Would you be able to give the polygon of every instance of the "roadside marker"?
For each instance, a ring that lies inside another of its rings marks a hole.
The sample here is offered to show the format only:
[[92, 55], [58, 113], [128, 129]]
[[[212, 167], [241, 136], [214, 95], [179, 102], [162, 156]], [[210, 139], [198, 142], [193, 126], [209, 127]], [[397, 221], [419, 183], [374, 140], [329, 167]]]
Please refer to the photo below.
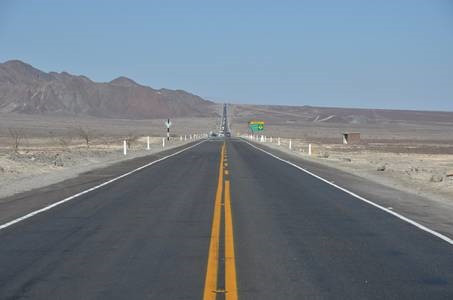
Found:
[[170, 128], [172, 124], [169, 118], [168, 119], [165, 123], [165, 124], [167, 128], [167, 141], [171, 140], [170, 139]]

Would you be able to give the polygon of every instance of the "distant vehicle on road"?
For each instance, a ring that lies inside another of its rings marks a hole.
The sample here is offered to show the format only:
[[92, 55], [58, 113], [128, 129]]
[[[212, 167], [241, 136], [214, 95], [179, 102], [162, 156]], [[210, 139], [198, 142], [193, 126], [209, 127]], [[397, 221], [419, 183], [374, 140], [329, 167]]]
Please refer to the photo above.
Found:
[[231, 137], [231, 133], [230, 132], [226, 132], [225, 135], [227, 137]]
[[222, 132], [219, 132], [218, 136], [220, 137], [224, 137], [226, 135]]

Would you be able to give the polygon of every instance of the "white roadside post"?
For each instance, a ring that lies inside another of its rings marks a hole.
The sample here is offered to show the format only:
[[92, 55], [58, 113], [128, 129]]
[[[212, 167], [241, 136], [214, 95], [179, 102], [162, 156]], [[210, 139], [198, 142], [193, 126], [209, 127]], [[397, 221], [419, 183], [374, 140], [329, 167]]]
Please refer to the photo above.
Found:
[[180, 141], [184, 140], [183, 139], [181, 135], [180, 137]]
[[165, 145], [165, 138], [162, 138], [162, 146], [164, 149]]
[[126, 155], [127, 155], [127, 143], [125, 139], [123, 142], [123, 154]]
[[169, 118], [168, 118], [166, 122], [165, 123], [167, 130], [167, 141], [171, 140], [170, 139], [170, 128], [172, 124]]
[[270, 143], [274, 142], [273, 141], [272, 135], [270, 138]]
[[308, 146], [308, 155], [311, 156], [312, 154], [312, 147], [311, 142]]
[[280, 146], [281, 145], [280, 138], [281, 137], [278, 137], [277, 142], [278, 146]]
[[290, 138], [289, 143], [289, 148], [291, 151], [292, 147], [292, 141]]
[[187, 135], [184, 136], [184, 141], [188, 140], [187, 139]]
[[151, 137], [147, 136], [147, 150], [150, 150], [150, 138]]

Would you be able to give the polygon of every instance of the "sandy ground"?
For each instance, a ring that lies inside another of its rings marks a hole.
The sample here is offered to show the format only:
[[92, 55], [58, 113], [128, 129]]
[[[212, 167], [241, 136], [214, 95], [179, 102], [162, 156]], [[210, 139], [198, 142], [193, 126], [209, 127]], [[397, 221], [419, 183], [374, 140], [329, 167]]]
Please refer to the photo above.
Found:
[[[363, 122], [353, 123], [336, 123], [307, 121], [303, 116], [290, 110], [274, 112], [264, 112], [260, 115], [256, 112], [244, 110], [234, 107], [232, 111], [233, 134], [247, 136], [249, 132], [247, 121], [258, 118], [265, 122], [264, 130], [261, 134], [274, 137], [272, 144], [267, 138], [266, 144], [276, 147], [308, 160], [312, 160], [406, 192], [414, 193], [429, 199], [441, 199], [453, 202], [453, 122], [441, 122], [437, 120], [426, 121], [383, 120], [372, 123]], [[343, 132], [360, 132], [361, 140], [358, 145], [342, 145], [342, 136]], [[312, 156], [308, 156], [308, 143], [312, 144]], [[281, 138], [281, 146], [277, 146], [276, 136]], [[290, 138], [292, 142], [292, 150], [287, 149]]]
[[[270, 118], [266, 121], [265, 134], [271, 136], [281, 136], [281, 146], [277, 146], [277, 138], [271, 144], [268, 138], [266, 144], [283, 149], [295, 155], [334, 167], [395, 188], [430, 198], [453, 200], [453, 131], [450, 124], [436, 123], [406, 123], [396, 122], [389, 124], [336, 124], [307, 122], [296, 118], [289, 120], [285, 116]], [[144, 120], [125, 120], [21, 115], [13, 114], [0, 114], [0, 198], [15, 193], [51, 184], [92, 169], [97, 168], [122, 160], [162, 150], [161, 139], [166, 133], [164, 119]], [[172, 140], [170, 147], [181, 145], [180, 136], [187, 137], [194, 133], [204, 133], [218, 130], [220, 118], [182, 118], [172, 120], [173, 124], [171, 128]], [[234, 117], [234, 109], [230, 120], [233, 133], [239, 135], [247, 130], [247, 120], [253, 116]], [[358, 145], [341, 145], [341, 133], [346, 131], [359, 131], [362, 135], [362, 142]], [[122, 155], [122, 142], [125, 138], [131, 141], [131, 148], [127, 157]], [[15, 149], [14, 131], [20, 133], [19, 148]], [[151, 150], [145, 151], [146, 141], [144, 136], [151, 136]], [[308, 143], [312, 143], [313, 155], [308, 157]], [[83, 131], [87, 134], [90, 146], [87, 146]], [[289, 137], [292, 141], [292, 151], [288, 149]]]
[[[413, 143], [420, 144], [424, 143], [437, 144], [453, 143], [453, 119], [449, 122], [442, 122], [434, 120], [428, 121], [406, 121], [395, 118], [392, 120], [380, 120], [372, 123], [364, 122], [335, 123], [307, 121], [306, 117], [299, 112], [293, 110], [288, 106], [286, 110], [274, 110], [258, 111], [248, 110], [241, 107], [234, 106], [230, 111], [231, 115], [230, 120], [230, 124], [234, 134], [243, 133], [248, 132], [248, 121], [253, 120], [261, 120], [265, 122], [265, 129], [263, 134], [270, 136], [277, 136], [330, 144], [341, 143], [341, 134], [344, 132], [360, 132], [362, 136], [368, 141], [376, 143]], [[414, 112], [415, 117], [418, 114]]]
[[[78, 175], [93, 169], [100, 168], [127, 159], [147, 155], [182, 145], [195, 139], [194, 133], [200, 135], [216, 129], [218, 119], [211, 118], [173, 119], [171, 129], [171, 141], [162, 148], [162, 137], [166, 135], [165, 120], [128, 120], [50, 117], [52, 116], [35, 116], [8, 114], [2, 114], [0, 118], [0, 198], [6, 197], [21, 192], [49, 185]], [[123, 155], [123, 140], [130, 141], [127, 157]], [[146, 150], [147, 136], [150, 136], [150, 150]], [[18, 136], [17, 144], [14, 136]]]
[[[446, 144], [412, 143], [408, 144], [393, 141], [388, 143], [373, 143], [358, 145], [349, 145], [312, 143], [304, 139], [291, 139], [291, 151], [289, 147], [289, 139], [280, 138], [280, 147], [276, 138], [271, 139], [266, 137], [266, 145], [306, 159], [330, 166], [397, 189], [431, 199], [453, 202], [453, 158], [452, 145]], [[312, 156], [308, 155], [308, 143], [312, 144]]]
[[199, 137], [180, 141], [180, 138], [174, 138], [163, 147], [161, 137], [150, 137], [150, 149], [146, 150], [147, 144], [147, 137], [137, 139], [129, 147], [126, 157], [123, 153], [123, 147], [118, 143], [106, 143], [105, 139], [101, 141], [94, 140], [90, 146], [88, 147], [80, 141], [75, 141], [69, 146], [63, 146], [55, 144], [51, 147], [47, 146], [53, 141], [44, 139], [39, 139], [40, 144], [47, 141], [46, 145], [42, 144], [31, 147], [23, 147], [17, 152], [6, 149], [0, 149], [0, 198], [6, 197], [21, 192], [45, 186], [71, 178], [88, 171], [110, 165], [117, 162], [141, 156], [146, 156], [164, 150], [170, 149], [196, 140]]

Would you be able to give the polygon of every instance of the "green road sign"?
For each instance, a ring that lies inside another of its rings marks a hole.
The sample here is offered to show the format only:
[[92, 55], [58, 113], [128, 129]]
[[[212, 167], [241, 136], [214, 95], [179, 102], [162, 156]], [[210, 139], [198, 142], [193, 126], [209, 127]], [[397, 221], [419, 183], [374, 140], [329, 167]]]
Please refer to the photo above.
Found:
[[264, 129], [264, 122], [262, 121], [250, 121], [249, 123], [249, 127], [252, 132], [263, 131]]

